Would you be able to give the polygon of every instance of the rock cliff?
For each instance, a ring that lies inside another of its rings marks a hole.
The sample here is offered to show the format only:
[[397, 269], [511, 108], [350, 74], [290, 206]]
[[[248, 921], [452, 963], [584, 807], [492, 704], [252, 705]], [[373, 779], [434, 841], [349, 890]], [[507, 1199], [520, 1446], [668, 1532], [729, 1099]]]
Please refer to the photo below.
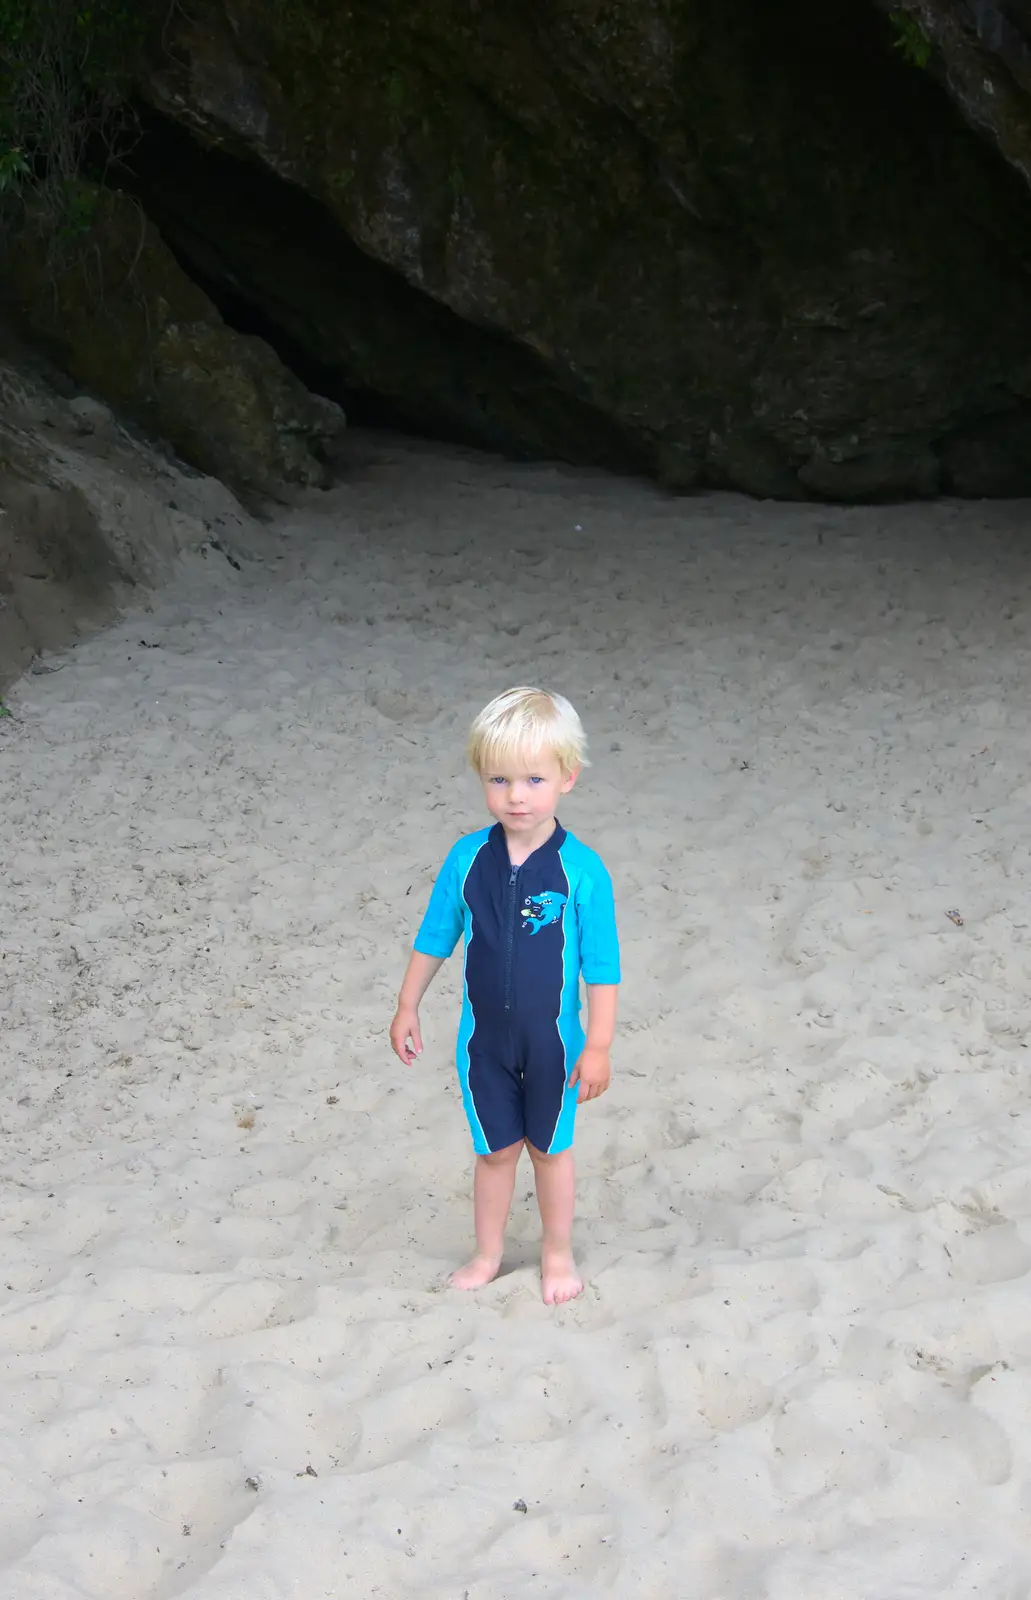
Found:
[[[1031, 295], [1027, 253], [1031, 199], [1020, 176], [966, 126], [942, 83], [899, 51], [898, 27], [868, 0], [533, 0], [197, 0], [144, 85], [150, 106], [219, 159], [196, 160], [186, 183], [168, 125], [156, 122], [134, 158], [138, 191], [183, 262], [222, 305], [317, 373], [322, 389], [380, 404], [388, 415], [505, 448], [644, 467], [674, 485], [727, 484], [760, 494], [863, 499], [911, 494], [1027, 492], [1031, 487]], [[950, 8], [921, 0], [920, 15]]]

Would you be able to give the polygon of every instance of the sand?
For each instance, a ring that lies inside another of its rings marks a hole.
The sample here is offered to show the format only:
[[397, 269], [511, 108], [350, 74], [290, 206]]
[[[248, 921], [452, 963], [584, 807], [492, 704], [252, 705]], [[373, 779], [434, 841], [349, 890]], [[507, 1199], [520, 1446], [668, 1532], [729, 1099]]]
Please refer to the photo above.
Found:
[[[0, 1590], [4, 1600], [310, 1600], [362, 1597], [752, 1600], [1024, 1600], [1031, 1591], [1031, 998], [1028, 507], [951, 505], [855, 510], [667, 497], [649, 486], [546, 467], [519, 467], [380, 438], [346, 485], [283, 513], [264, 561], [188, 555], [148, 603], [15, 688], [0, 734], [2, 1056]], [[467, 719], [497, 689], [527, 678], [564, 689], [586, 719], [595, 763], [562, 819], [606, 856], [618, 888], [626, 976], [612, 1092], [580, 1118], [582, 1300], [555, 1311], [540, 1303], [530, 1171], [521, 1169], [505, 1275], [473, 1298], [443, 1287], [470, 1244], [469, 1147], [452, 1066], [454, 962], [426, 1005], [427, 1055], [405, 1073], [385, 1039], [406, 951], [443, 852], [482, 815], [460, 757]]]

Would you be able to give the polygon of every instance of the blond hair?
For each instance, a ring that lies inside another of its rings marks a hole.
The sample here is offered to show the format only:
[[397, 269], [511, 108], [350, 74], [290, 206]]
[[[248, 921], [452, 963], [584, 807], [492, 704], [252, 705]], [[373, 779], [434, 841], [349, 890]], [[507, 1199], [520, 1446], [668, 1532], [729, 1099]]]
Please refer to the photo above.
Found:
[[587, 763], [585, 733], [577, 712], [564, 697], [537, 688], [517, 687], [498, 695], [476, 717], [469, 732], [467, 753], [470, 764], [478, 774], [504, 768], [508, 759], [516, 755], [529, 758], [547, 751], [555, 756], [565, 778]]

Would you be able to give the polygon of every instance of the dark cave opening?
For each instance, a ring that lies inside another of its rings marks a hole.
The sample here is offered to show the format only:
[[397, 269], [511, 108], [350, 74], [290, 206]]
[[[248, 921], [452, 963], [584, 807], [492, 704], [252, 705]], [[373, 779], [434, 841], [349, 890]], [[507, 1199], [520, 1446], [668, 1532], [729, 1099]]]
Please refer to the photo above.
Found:
[[228, 326], [243, 334], [259, 337], [271, 346], [283, 362], [312, 392], [328, 398], [341, 406], [352, 426], [447, 439], [447, 434], [432, 434], [427, 431], [427, 419], [410, 414], [402, 402], [352, 381], [345, 369], [317, 357], [286, 329], [273, 321], [260, 306], [229, 283], [210, 278], [189, 260], [175, 252], [183, 268], [211, 300]]
[[565, 383], [533, 350], [506, 334], [466, 321], [394, 270], [365, 254], [328, 213], [304, 192], [255, 161], [201, 146], [167, 118], [142, 107], [138, 142], [116, 177], [139, 200], [186, 272], [210, 298], [231, 328], [263, 338], [308, 388], [342, 405], [352, 423], [481, 448], [517, 459], [556, 459], [634, 473], [651, 470], [650, 451], [577, 393], [573, 376]]

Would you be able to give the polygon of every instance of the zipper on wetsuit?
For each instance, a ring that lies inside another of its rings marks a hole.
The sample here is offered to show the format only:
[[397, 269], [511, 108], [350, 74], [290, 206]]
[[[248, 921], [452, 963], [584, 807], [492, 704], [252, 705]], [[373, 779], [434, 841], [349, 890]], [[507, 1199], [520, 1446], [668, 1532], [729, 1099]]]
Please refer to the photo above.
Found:
[[513, 1000], [513, 976], [517, 889], [520, 868], [510, 865], [510, 870], [506, 908], [506, 938], [504, 972], [504, 1008], [507, 1014], [511, 1011]]

